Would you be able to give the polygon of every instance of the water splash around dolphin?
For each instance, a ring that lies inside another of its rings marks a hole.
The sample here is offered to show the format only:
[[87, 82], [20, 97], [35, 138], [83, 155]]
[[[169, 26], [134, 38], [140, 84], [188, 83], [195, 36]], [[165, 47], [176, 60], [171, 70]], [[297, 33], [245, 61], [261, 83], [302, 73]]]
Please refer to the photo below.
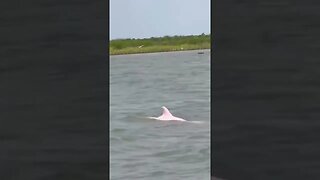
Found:
[[173, 116], [169, 110], [164, 106], [160, 107], [163, 109], [162, 115], [158, 117], [148, 117], [146, 118], [153, 119], [163, 121], [179, 121], [183, 122], [198, 123], [202, 123], [202, 121], [188, 121], [184, 119], [179, 117]]

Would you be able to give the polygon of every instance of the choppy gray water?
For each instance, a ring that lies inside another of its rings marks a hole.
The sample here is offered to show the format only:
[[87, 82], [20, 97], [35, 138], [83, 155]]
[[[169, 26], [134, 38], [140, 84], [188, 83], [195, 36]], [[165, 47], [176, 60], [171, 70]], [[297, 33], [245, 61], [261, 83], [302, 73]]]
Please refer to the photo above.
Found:
[[[110, 61], [110, 174], [111, 180], [139, 180], [143, 179], [152, 180], [206, 180], [210, 179], [210, 51], [205, 50], [203, 54], [198, 54], [199, 51], [192, 51], [115, 56], [111, 56]], [[162, 112], [161, 106], [167, 106], [172, 114], [190, 121], [201, 121], [204, 123], [198, 124], [179, 122], [165, 122], [148, 119], [144, 117], [151, 116], [159, 116]]]

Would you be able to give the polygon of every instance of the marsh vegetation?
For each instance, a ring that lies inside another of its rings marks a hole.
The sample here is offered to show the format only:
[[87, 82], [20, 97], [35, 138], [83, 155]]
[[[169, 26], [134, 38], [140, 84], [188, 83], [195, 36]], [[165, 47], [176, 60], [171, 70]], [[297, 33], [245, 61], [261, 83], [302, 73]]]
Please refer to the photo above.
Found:
[[119, 39], [111, 40], [109, 48], [110, 52], [110, 55], [130, 54], [143, 53], [159, 52], [176, 51], [190, 50], [203, 49], [210, 49], [210, 35], [200, 34], [202, 35], [179, 36], [173, 36], [155, 37], [140, 39]]

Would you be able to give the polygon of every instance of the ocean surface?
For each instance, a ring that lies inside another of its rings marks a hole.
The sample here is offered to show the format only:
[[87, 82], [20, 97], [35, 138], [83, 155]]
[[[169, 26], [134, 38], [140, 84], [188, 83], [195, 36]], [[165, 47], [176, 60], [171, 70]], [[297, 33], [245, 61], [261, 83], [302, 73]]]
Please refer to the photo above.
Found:
[[[210, 50], [197, 50], [191, 51], [158, 53], [111, 56], [110, 62], [110, 180], [122, 180], [126, 179], [135, 180], [145, 179], [150, 180], [210, 180]], [[145, 118], [149, 116], [160, 116], [162, 112], [161, 106], [166, 106], [172, 114], [190, 121], [198, 121], [202, 123], [174, 122], [164, 122]], [[205, 52], [199, 55], [198, 52]]]

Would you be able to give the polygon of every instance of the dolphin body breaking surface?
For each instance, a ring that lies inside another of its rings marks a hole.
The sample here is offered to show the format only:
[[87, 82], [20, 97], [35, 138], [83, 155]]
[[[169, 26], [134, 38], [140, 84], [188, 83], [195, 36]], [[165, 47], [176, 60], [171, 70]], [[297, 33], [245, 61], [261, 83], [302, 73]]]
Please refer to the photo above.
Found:
[[157, 120], [166, 121], [185, 121], [187, 120], [177, 117], [173, 116], [168, 109], [164, 106], [160, 107], [163, 109], [163, 112], [161, 116], [157, 117], [148, 117], [148, 118]]

